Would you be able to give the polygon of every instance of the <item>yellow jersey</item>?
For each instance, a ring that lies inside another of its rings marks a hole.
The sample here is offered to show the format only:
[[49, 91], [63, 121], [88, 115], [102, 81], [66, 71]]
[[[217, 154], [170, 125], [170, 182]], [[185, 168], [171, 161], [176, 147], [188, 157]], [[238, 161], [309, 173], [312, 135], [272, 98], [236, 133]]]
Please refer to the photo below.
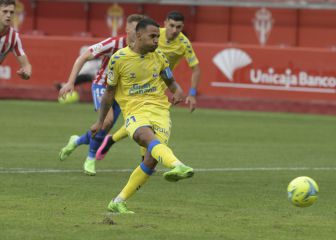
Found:
[[169, 67], [169, 63], [162, 51], [158, 49], [152, 52], [142, 55], [133, 51], [128, 47], [118, 50], [111, 58], [108, 65], [107, 82], [110, 85], [116, 87], [115, 98], [119, 105], [125, 118], [126, 116], [137, 110], [144, 107], [151, 108], [158, 106], [165, 109], [169, 109], [170, 104], [166, 95], [165, 94], [166, 86], [160, 74], [164, 70]]
[[170, 64], [170, 68], [173, 70], [178, 64], [183, 56], [186, 60], [189, 66], [192, 67], [198, 64], [199, 62], [188, 38], [181, 32], [174, 40], [170, 41], [166, 38], [166, 29], [164, 28], [160, 28], [159, 48], [163, 51], [168, 60]]

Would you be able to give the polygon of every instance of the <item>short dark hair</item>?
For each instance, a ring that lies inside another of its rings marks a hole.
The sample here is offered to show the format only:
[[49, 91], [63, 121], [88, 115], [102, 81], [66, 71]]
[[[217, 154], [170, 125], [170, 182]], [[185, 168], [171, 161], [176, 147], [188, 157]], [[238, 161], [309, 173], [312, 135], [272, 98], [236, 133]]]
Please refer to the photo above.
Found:
[[145, 15], [139, 14], [132, 14], [128, 16], [127, 19], [127, 23], [137, 22], [137, 23], [144, 19], [149, 18]]
[[159, 28], [160, 26], [157, 22], [152, 19], [148, 18], [146, 18], [138, 22], [137, 26], [136, 27], [136, 32], [140, 31], [140, 30], [144, 29], [148, 26], [154, 26]]
[[167, 20], [171, 19], [175, 21], [180, 21], [184, 22], [184, 18], [183, 14], [177, 11], [172, 11], [168, 13], [167, 16]]
[[15, 0], [0, 0], [0, 6], [4, 6], [13, 5], [15, 6], [16, 4]]

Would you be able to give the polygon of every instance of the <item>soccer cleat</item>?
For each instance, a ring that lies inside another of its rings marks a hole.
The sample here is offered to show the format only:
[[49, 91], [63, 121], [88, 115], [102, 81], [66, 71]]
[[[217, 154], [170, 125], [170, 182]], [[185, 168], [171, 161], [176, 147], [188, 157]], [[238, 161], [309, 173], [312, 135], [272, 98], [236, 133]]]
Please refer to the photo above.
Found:
[[164, 173], [163, 175], [166, 181], [175, 182], [180, 180], [192, 177], [194, 175], [194, 171], [193, 168], [184, 165], [180, 165], [173, 168], [173, 169], [169, 171]]
[[59, 154], [59, 158], [61, 162], [62, 161], [66, 159], [76, 148], [77, 146], [76, 142], [79, 137], [80, 136], [74, 135], [72, 136], [71, 136], [69, 140], [67, 145], [63, 148], [61, 150]]
[[112, 139], [112, 136], [110, 135], [106, 135], [102, 143], [98, 149], [96, 153], [96, 160], [102, 160], [105, 156], [113, 144], [114, 143]]
[[84, 173], [90, 176], [94, 176], [96, 175], [95, 166], [95, 159], [90, 159], [92, 158], [87, 157], [83, 167], [84, 167]]
[[107, 209], [109, 209], [107, 210], [113, 213], [124, 214], [134, 214], [134, 212], [127, 209], [126, 204], [126, 202], [116, 202], [118, 203], [113, 202], [113, 199], [108, 205]]

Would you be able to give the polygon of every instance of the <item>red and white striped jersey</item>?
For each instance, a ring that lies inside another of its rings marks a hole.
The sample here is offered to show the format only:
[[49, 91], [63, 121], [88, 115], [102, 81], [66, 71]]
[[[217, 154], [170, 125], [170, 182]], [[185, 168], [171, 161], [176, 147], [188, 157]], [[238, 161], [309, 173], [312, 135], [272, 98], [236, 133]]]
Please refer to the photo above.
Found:
[[0, 63], [4, 60], [7, 54], [11, 51], [13, 51], [14, 55], [17, 56], [21, 56], [25, 55], [19, 35], [12, 27], [9, 27], [5, 32], [0, 35]]
[[100, 68], [97, 73], [96, 77], [93, 82], [95, 84], [102, 85], [106, 85], [107, 78], [106, 75], [109, 61], [111, 56], [117, 51], [122, 48], [126, 47], [126, 39], [125, 35], [120, 37], [111, 37], [89, 47], [89, 48], [91, 52], [95, 58], [103, 57], [102, 62]]

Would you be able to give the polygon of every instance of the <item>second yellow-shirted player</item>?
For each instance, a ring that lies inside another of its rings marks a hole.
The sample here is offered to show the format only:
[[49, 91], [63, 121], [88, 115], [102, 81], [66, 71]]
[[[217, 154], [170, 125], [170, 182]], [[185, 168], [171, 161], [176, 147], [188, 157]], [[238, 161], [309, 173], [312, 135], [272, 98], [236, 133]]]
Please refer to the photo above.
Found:
[[[182, 32], [184, 25], [184, 16], [178, 12], [174, 11], [169, 13], [165, 21], [165, 28], [160, 28], [159, 48], [164, 54], [169, 61], [169, 65], [172, 70], [178, 65], [182, 58], [185, 58], [187, 62], [189, 67], [192, 69], [191, 86], [189, 93], [186, 99], [186, 103], [189, 104], [191, 112], [195, 109], [196, 103], [196, 98], [197, 90], [196, 90], [200, 80], [200, 73], [199, 62], [195, 53], [189, 40]], [[97, 152], [96, 157], [97, 161], [103, 159], [112, 145], [117, 142], [127, 137], [127, 132], [124, 125], [112, 135], [107, 135], [104, 140]]]
[[181, 102], [183, 98], [182, 90], [179, 85], [175, 82], [167, 60], [164, 54], [158, 49], [159, 25], [154, 21], [150, 19], [144, 19], [139, 22], [136, 28], [136, 40], [134, 46], [124, 48], [116, 52], [111, 58], [109, 63], [108, 78], [108, 86], [102, 98], [101, 105], [101, 109], [98, 120], [91, 128], [93, 138], [101, 127], [109, 109], [115, 97], [119, 104], [125, 119], [125, 126], [129, 136], [134, 140], [142, 147], [146, 149], [144, 160], [132, 173], [127, 184], [117, 196], [108, 204], [108, 210], [117, 213], [134, 213], [127, 209], [125, 202], [145, 183], [153, 172], [157, 162], [161, 162], [165, 166], [172, 169], [164, 174], [164, 178], [168, 181], [177, 181], [183, 179], [192, 177], [194, 173], [193, 169], [185, 165], [174, 155], [172, 151], [167, 145], [170, 134], [170, 121], [169, 110], [170, 104], [165, 93], [167, 87], [173, 94], [173, 100], [174, 104]]

